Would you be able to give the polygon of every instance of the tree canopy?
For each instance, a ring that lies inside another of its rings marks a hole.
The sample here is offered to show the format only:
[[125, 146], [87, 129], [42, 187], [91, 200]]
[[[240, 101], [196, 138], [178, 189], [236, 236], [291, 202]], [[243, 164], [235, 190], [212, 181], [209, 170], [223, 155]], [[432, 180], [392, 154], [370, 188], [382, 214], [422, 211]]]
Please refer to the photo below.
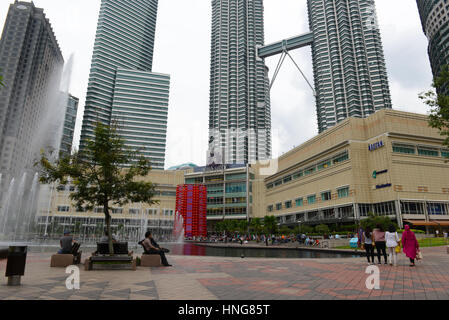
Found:
[[430, 126], [439, 130], [441, 135], [445, 137], [444, 145], [449, 146], [449, 65], [445, 65], [438, 77], [434, 79], [432, 86], [435, 90], [430, 90], [419, 95], [420, 99], [432, 109], [429, 116], [429, 124]]
[[151, 169], [149, 161], [140, 151], [131, 149], [125, 145], [125, 140], [118, 134], [116, 125], [109, 126], [101, 123], [97, 123], [94, 131], [95, 139], [87, 141], [86, 148], [71, 155], [57, 158], [52, 154], [42, 153], [41, 158], [37, 164], [40, 168], [40, 182], [46, 184], [57, 182], [64, 185], [71, 181], [75, 186], [75, 190], [70, 196], [71, 200], [75, 202], [77, 206], [90, 210], [98, 206], [103, 207], [107, 231], [109, 239], [109, 251], [113, 254], [112, 236], [110, 224], [111, 223], [110, 206], [115, 205], [122, 206], [128, 203], [146, 203], [150, 205], [158, 202], [153, 200], [155, 192], [154, 184], [137, 178], [147, 176]]

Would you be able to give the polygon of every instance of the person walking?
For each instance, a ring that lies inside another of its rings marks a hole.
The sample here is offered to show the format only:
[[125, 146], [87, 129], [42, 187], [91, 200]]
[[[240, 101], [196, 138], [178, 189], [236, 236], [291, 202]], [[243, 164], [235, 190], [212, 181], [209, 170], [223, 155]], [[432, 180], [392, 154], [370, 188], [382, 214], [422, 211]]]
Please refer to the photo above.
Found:
[[362, 234], [362, 238], [361, 240], [366, 252], [366, 256], [368, 261], [369, 266], [370, 265], [374, 264], [374, 237], [371, 228], [368, 226]]
[[415, 261], [417, 254], [419, 250], [419, 245], [415, 235], [410, 229], [410, 225], [405, 225], [403, 234], [402, 235], [402, 241], [403, 251], [405, 254], [410, 260], [410, 267], [414, 267], [415, 265]]
[[381, 255], [385, 256], [384, 257], [385, 264], [388, 264], [387, 259], [386, 249], [385, 232], [381, 224], [377, 224], [377, 228], [373, 230], [373, 232], [377, 254], [378, 260], [378, 264], [381, 264]]
[[391, 265], [397, 266], [397, 255], [396, 248], [399, 244], [399, 237], [394, 226], [395, 225], [390, 225], [389, 230], [385, 233], [386, 245], [388, 251], [389, 263]]

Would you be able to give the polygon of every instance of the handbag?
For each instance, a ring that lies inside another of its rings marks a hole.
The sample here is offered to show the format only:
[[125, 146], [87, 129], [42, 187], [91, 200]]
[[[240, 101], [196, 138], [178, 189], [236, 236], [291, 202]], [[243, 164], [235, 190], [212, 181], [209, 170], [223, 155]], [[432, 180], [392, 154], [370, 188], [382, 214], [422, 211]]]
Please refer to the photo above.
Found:
[[422, 252], [420, 251], [418, 251], [417, 254], [417, 258], [418, 260], [422, 260], [423, 258]]
[[398, 246], [395, 247], [395, 251], [396, 253], [400, 253], [401, 251], [401, 246], [399, 243]]

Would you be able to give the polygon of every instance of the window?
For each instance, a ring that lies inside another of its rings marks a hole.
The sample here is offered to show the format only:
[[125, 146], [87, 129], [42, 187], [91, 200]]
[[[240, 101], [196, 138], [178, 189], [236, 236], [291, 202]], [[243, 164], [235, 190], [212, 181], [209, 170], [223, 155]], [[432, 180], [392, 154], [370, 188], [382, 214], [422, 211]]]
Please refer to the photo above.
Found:
[[[301, 172], [298, 172], [294, 174], [293, 173], [293, 177], [292, 175], [293, 179], [297, 179], [303, 176], [303, 171], [299, 171]], [[448, 154], [449, 156], [449, 153]]]
[[418, 147], [418, 153], [419, 155], [428, 156], [438, 157], [439, 155], [439, 151], [435, 149], [427, 148]]
[[283, 183], [286, 183], [292, 180], [292, 176], [288, 176], [283, 179]]
[[277, 211], [282, 210], [282, 203], [278, 203], [277, 205], [276, 203], [276, 210], [279, 210]]
[[297, 207], [303, 206], [303, 198], [299, 198], [295, 200], [295, 201]]
[[122, 214], [123, 212], [123, 208], [112, 208], [112, 214]]
[[95, 207], [94, 209], [94, 213], [104, 213], [104, 208], [102, 207]]
[[286, 201], [285, 204], [285, 206], [287, 209], [292, 207], [292, 201]]
[[397, 153], [410, 154], [415, 154], [415, 148], [414, 146], [406, 145], [400, 145], [397, 144], [393, 145], [393, 152]]
[[158, 209], [147, 209], [147, 214], [150, 215], [157, 215], [158, 211]]
[[326, 191], [321, 193], [321, 197], [322, 201], [327, 201], [331, 200], [331, 193], [330, 191]]
[[313, 167], [311, 167], [309, 168], [304, 171], [304, 175], [309, 175], [315, 172], [316, 168], [315, 166]]
[[129, 209], [129, 214], [137, 215], [140, 214], [140, 209], [132, 208]]
[[445, 158], [449, 158], [449, 150], [444, 149], [442, 150], [441, 151], [441, 156]]
[[68, 212], [70, 211], [70, 207], [68, 206], [58, 206], [57, 210], [59, 211], [57, 212]]
[[275, 182], [274, 185], [274, 186], [278, 186], [282, 184], [282, 180], [279, 180]]
[[273, 205], [269, 205], [271, 206], [268, 206], [268, 212], [273, 212]]
[[318, 166], [318, 171], [320, 171], [327, 168], [331, 166], [331, 161], [329, 160], [327, 161], [326, 161], [322, 163], [321, 162]]
[[307, 197], [307, 200], [308, 204], [314, 204], [316, 201], [316, 195], [311, 195]]
[[345, 154], [341, 154], [333, 158], [333, 163], [335, 164], [340, 163], [349, 159], [349, 156], [347, 152], [343, 153]]
[[345, 188], [341, 188], [337, 190], [338, 194], [338, 198], [345, 198], [349, 196], [349, 187], [343, 187]]

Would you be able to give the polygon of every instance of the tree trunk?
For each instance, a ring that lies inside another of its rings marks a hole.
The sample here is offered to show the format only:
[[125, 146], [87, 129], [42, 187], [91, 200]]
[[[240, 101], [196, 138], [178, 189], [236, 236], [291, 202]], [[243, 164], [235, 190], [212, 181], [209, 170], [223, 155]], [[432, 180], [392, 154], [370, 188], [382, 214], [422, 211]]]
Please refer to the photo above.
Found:
[[108, 234], [108, 238], [109, 250], [110, 255], [114, 255], [113, 244], [112, 240], [111, 223], [111, 217], [109, 213], [109, 208], [107, 204], [104, 205], [104, 209], [106, 224], [106, 229]]

